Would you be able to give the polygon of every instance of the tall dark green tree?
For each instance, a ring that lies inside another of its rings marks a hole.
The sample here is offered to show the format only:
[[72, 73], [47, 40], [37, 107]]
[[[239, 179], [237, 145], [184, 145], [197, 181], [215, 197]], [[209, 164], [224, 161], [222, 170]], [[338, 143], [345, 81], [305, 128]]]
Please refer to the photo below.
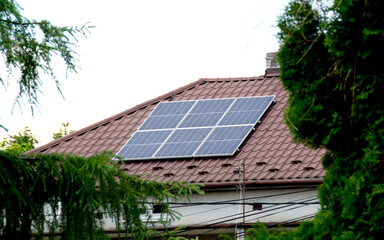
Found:
[[[0, 157], [0, 239], [42, 239], [46, 232], [51, 240], [57, 238], [56, 234], [60, 234], [61, 239], [108, 239], [103, 229], [103, 222], [97, 216], [101, 213], [113, 219], [117, 230], [123, 236], [132, 236], [136, 239], [145, 239], [148, 235], [147, 227], [141, 220], [140, 215], [148, 204], [148, 196], [157, 204], [180, 197], [184, 197], [193, 192], [200, 192], [198, 186], [181, 183], [162, 183], [154, 181], [144, 181], [138, 176], [127, 175], [119, 166], [117, 162], [111, 161], [111, 154], [103, 154], [86, 158], [69, 155], [48, 155], [20, 156], [23, 152], [34, 148], [36, 143], [31, 131], [27, 129], [22, 133], [1, 142]], [[60, 93], [60, 83], [55, 74], [52, 65], [52, 56], [59, 55], [68, 71], [77, 71], [76, 58], [77, 35], [88, 34], [89, 26], [78, 27], [56, 26], [47, 20], [31, 20], [22, 15], [22, 9], [15, 0], [0, 0], [0, 54], [3, 61], [0, 66], [5, 66], [0, 69], [0, 85], [5, 86], [5, 79], [15, 79], [19, 87], [18, 95], [15, 102], [17, 104], [24, 98], [32, 108], [37, 105], [43, 82], [42, 74], [48, 74], [55, 83]], [[167, 212], [173, 216], [178, 216], [171, 212]], [[0, 129], [7, 127], [0, 124]], [[66, 130], [60, 134], [67, 134]], [[11, 151], [14, 147], [18, 151]]]
[[320, 190], [321, 209], [314, 221], [304, 224], [301, 228], [300, 236], [304, 239], [378, 239], [384, 235], [384, 105], [383, 97], [384, 87], [384, 70], [381, 59], [384, 55], [384, 17], [382, 13], [384, 1], [378, 0], [335, 0], [330, 8], [316, 1], [294, 0], [289, 5], [285, 13], [279, 20], [281, 49], [278, 55], [281, 66], [281, 79], [285, 87], [290, 93], [289, 103], [285, 118], [296, 140], [316, 148], [325, 148], [329, 151], [322, 161], [327, 172]]

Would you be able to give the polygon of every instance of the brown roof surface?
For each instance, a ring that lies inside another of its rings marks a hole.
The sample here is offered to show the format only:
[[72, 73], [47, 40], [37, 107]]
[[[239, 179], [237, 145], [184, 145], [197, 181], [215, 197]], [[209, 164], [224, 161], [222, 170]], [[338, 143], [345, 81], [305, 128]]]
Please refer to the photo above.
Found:
[[[261, 124], [256, 125], [256, 130], [249, 135], [235, 155], [231, 157], [194, 158], [184, 159], [126, 161], [122, 166], [128, 174], [152, 173], [148, 177], [158, 177], [160, 181], [178, 181], [185, 180], [189, 182], [200, 182], [209, 185], [217, 185], [234, 184], [241, 178], [248, 183], [278, 183], [321, 182], [325, 173], [321, 164], [321, 157], [325, 154], [325, 150], [319, 149], [310, 149], [301, 144], [292, 143], [288, 127], [284, 124], [283, 115], [288, 99], [288, 93], [284, 90], [276, 72], [272, 71], [264, 76], [253, 77], [202, 79], [151, 100], [61, 138], [31, 151], [28, 153], [53, 153], [62, 152], [71, 153], [83, 156], [88, 156], [108, 150], [117, 153], [160, 101], [171, 101], [224, 98], [276, 95], [275, 101], [261, 119]], [[243, 160], [245, 168], [244, 174], [239, 174], [239, 165]]]

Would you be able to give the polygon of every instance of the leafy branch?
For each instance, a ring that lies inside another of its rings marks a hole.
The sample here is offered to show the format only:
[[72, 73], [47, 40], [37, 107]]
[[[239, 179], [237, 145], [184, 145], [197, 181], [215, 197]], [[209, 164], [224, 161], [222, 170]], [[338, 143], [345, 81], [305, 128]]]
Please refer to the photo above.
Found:
[[4, 81], [4, 77], [11, 75], [15, 76], [19, 88], [15, 103], [19, 105], [22, 99], [26, 99], [30, 105], [33, 113], [33, 107], [38, 105], [38, 97], [41, 92], [41, 87], [43, 83], [41, 76], [43, 74], [48, 74], [54, 81], [58, 91], [62, 95], [60, 86], [60, 82], [55, 75], [52, 65], [52, 55], [58, 55], [63, 59], [67, 71], [77, 71], [77, 62], [75, 49], [77, 46], [77, 35], [81, 35], [86, 36], [92, 27], [87, 24], [81, 27], [65, 27], [56, 26], [46, 20], [37, 21], [28, 19], [21, 15], [21, 7], [13, 0], [0, 0], [0, 53], [3, 57], [4, 64], [6, 69], [0, 71], [0, 82], [5, 86]]

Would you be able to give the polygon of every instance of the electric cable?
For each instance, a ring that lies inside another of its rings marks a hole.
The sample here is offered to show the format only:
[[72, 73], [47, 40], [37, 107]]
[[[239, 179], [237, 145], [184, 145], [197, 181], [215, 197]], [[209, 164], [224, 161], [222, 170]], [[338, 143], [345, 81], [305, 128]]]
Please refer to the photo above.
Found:
[[[305, 202], [317, 200], [317, 196], [308, 196], [310, 197], [300, 198], [302, 199], [297, 199], [297, 201]], [[213, 221], [217, 221], [218, 220], [227, 218], [237, 216], [235, 215], [240, 215], [238, 214], [233, 214], [223, 217], [217, 218], [203, 222], [199, 223], [201, 224], [206, 223]], [[278, 210], [276, 209], [282, 208], [281, 206], [276, 207], [272, 206], [268, 206], [270, 207], [267, 207], [261, 211], [260, 211], [255, 214], [259, 214], [270, 211], [268, 210], [271, 208], [273, 208], [273, 210]], [[253, 212], [255, 211], [253, 210], [249, 210], [251, 211], [247, 211], [246, 213]], [[289, 205], [293, 205], [292, 202], [291, 204], [287, 204]], [[283, 206], [283, 209], [284, 208], [288, 206]], [[266, 211], [267, 209], [268, 211]], [[240, 214], [242, 214], [241, 212]]]
[[[218, 218], [203, 222], [202, 223], [202, 224], [206, 223], [211, 222], [215, 219], [216, 221], [217, 222], [214, 222], [203, 226], [206, 227], [213, 226], [215, 225], [224, 223], [238, 219], [243, 217], [241, 212], [240, 214], [234, 214], [223, 217]], [[267, 213], [268, 212], [285, 208], [290, 207], [290, 205], [286, 206], [280, 207], [271, 206], [260, 212], [248, 214], [251, 212], [255, 212], [253, 210], [247, 211], [247, 215], [244, 217], [248, 217]], [[218, 228], [217, 228], [213, 230], [209, 230], [199, 234], [190, 236], [188, 237], [192, 237], [207, 233], [215, 230], [230, 227], [235, 225], [233, 224], [224, 227]], [[309, 197], [297, 200], [305, 201], [305, 199], [307, 199], [306, 201], [313, 201], [317, 199], [316, 195], [313, 197]], [[181, 230], [176, 233], [180, 233], [184, 232], [189, 231], [191, 230]], [[272, 213], [267, 216], [269, 216], [274, 215], [279, 213], [282, 211], [276, 213]], [[298, 206], [300, 207], [295, 207], [297, 208], [304, 207], [302, 206]], [[218, 221], [217, 220], [218, 220], [222, 220], [220, 219], [224, 219], [226, 220]], [[290, 210], [292, 209], [287, 209]], [[242, 216], [237, 216], [240, 215]]]
[[[235, 201], [238, 201], [238, 199], [230, 199], [230, 200], [211, 202], [195, 202], [191, 203], [181, 202], [168, 202], [169, 204], [176, 205], [182, 205], [180, 206], [172, 206], [172, 208], [176, 208], [193, 206], [196, 205], [196, 206], [201, 205], [209, 205], [228, 204], [226, 203], [230, 204]], [[308, 189], [292, 192], [283, 193], [275, 194], [260, 196], [246, 198], [243, 200], [250, 200], [262, 198], [266, 198], [282, 196], [300, 193], [312, 191], [316, 189], [315, 187], [308, 187]], [[153, 204], [153, 202], [150, 203]]]
[[[266, 211], [259, 212], [251, 214], [248, 214], [247, 217], [253, 216], [256, 215], [261, 214], [275, 210], [284, 209], [282, 208], [291, 207], [289, 206], [285, 206], [283, 207], [275, 207]], [[233, 221], [234, 217], [233, 219], [230, 219], [223, 221], [218, 222], [205, 225], [205, 227], [223, 223], [230, 221]], [[203, 234], [220, 229], [226, 228], [235, 225], [233, 224], [230, 225], [212, 230], [208, 230], [204, 232], [199, 234], [200, 235]], [[263, 216], [261, 217], [270, 216], [283, 212], [285, 212], [284, 211], [285, 210], [273, 213]], [[304, 206], [299, 206], [297, 207], [296, 207], [288, 209], [289, 210], [295, 209], [296, 208], [300, 208]], [[306, 201], [311, 201], [316, 199], [316, 196], [315, 198], [309, 199]], [[199, 235], [191, 235], [193, 236], [187, 236], [190, 237], [194, 237]], [[241, 216], [237, 218], [241, 218], [243, 216]], [[261, 218], [260, 216], [259, 218]]]
[[[317, 214], [309, 214], [304, 216], [291, 219], [288, 220], [280, 223], [278, 224], [273, 224], [266, 226], [269, 228], [271, 228], [279, 226], [283, 226], [287, 225], [292, 222], [302, 221], [310, 219], [314, 219], [312, 218]], [[246, 231], [245, 233], [239, 234], [234, 233], [230, 234], [227, 235], [229, 236], [233, 236], [240, 237], [245, 236], [247, 235]], [[210, 240], [217, 240], [225, 238], [223, 237], [218, 237]]]

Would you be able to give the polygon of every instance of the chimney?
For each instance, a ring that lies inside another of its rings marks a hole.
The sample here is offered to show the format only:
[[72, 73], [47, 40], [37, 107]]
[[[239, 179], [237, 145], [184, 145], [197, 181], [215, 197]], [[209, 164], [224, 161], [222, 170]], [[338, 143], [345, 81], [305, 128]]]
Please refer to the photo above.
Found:
[[277, 52], [270, 52], [266, 54], [266, 65], [265, 76], [270, 75], [279, 75], [280, 73], [280, 67], [278, 63], [277, 62]]
[[278, 68], [280, 67], [278, 63], [277, 62], [277, 52], [270, 52], [266, 54], [266, 69], [274, 68]]

